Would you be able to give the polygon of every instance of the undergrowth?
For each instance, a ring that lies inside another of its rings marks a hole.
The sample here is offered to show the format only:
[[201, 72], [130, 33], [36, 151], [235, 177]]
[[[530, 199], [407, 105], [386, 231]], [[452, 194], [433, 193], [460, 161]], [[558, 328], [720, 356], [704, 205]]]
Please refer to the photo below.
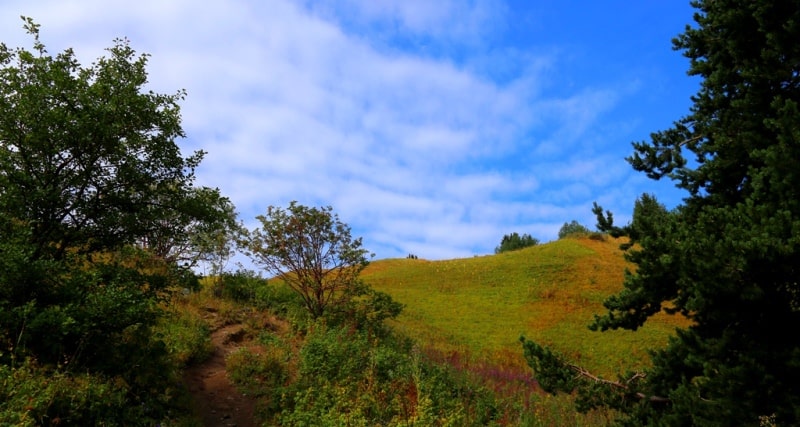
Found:
[[280, 282], [268, 281], [245, 271], [202, 280], [198, 290], [176, 291], [153, 330], [154, 341], [145, 346], [165, 363], [142, 366], [139, 381], [148, 381], [160, 375], [165, 385], [137, 402], [125, 377], [72, 372], [67, 366], [41, 365], [31, 358], [0, 367], [0, 423], [12, 425], [117, 425], [120, 419], [140, 421], [139, 425], [191, 426], [200, 424], [190, 413], [191, 406], [179, 380], [182, 368], [205, 359], [211, 353], [210, 331], [234, 323], [242, 323], [253, 343], [227, 357], [229, 376], [245, 394], [256, 398], [259, 419], [266, 425], [539, 426], [593, 426], [609, 424], [614, 414], [601, 411], [579, 413], [571, 396], [553, 396], [540, 392], [518, 346], [519, 335], [535, 337], [591, 368], [610, 373], [624, 364], [646, 363], [648, 349], [660, 346], [680, 320], [661, 316], [655, 327], [636, 334], [637, 341], [624, 334], [594, 334], [585, 329], [593, 314], [602, 311], [602, 298], [619, 290], [625, 265], [612, 239], [568, 238], [553, 243], [488, 257], [432, 262], [414, 258], [374, 262], [363, 274], [365, 282], [405, 305], [405, 311], [395, 320], [382, 321], [386, 316], [374, 317], [374, 306], [393, 307], [391, 301], [368, 293], [344, 311], [314, 321], [305, 313], [298, 296]]
[[[495, 353], [493, 358], [480, 358], [462, 346], [461, 351], [445, 351], [412, 338], [395, 329], [375, 329], [351, 322], [339, 315], [314, 321], [290, 321], [291, 329], [282, 331], [266, 328], [256, 335], [258, 346], [249, 345], [230, 355], [227, 360], [228, 375], [244, 394], [258, 398], [258, 416], [265, 425], [440, 426], [533, 426], [556, 425], [594, 426], [607, 424], [611, 414], [599, 412], [579, 414], [569, 398], [548, 396], [539, 391], [529, 369], [518, 366], [515, 353]], [[247, 292], [251, 297], [236, 301], [271, 313], [293, 313], [292, 304], [301, 304], [283, 291], [280, 284], [251, 277], [247, 286], [254, 288]]]

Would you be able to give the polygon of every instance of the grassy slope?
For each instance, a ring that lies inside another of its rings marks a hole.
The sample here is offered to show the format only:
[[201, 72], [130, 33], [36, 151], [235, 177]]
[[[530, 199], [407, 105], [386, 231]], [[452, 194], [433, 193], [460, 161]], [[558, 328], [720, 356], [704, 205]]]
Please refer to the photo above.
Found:
[[396, 322], [398, 329], [447, 354], [468, 354], [481, 360], [510, 367], [524, 367], [521, 348], [518, 339], [521, 335], [554, 348], [590, 370], [606, 375], [643, 366], [647, 363], [647, 350], [664, 345], [675, 326], [687, 324], [684, 319], [660, 314], [636, 333], [627, 331], [591, 332], [587, 327], [595, 313], [603, 313], [602, 300], [621, 289], [625, 265], [618, 242], [611, 239], [605, 242], [582, 238], [561, 240], [517, 251], [490, 256], [441, 261], [394, 259], [373, 262], [363, 274], [363, 279], [377, 289], [386, 292], [407, 307]]

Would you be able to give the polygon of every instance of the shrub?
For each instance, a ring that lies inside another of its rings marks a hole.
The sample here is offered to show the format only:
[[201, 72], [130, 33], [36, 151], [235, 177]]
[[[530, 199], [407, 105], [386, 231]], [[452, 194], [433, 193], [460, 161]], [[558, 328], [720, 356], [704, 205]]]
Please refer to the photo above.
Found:
[[601, 232], [593, 232], [589, 234], [589, 239], [597, 241], [606, 241], [606, 234]]
[[384, 320], [396, 318], [401, 313], [403, 305], [393, 300], [390, 295], [373, 289], [358, 279], [347, 291], [346, 303], [325, 314], [325, 319], [332, 325], [345, 325], [355, 329], [373, 333], [382, 334], [386, 332]]
[[141, 400], [132, 394], [127, 382], [121, 378], [82, 373], [70, 373], [59, 369], [53, 370], [38, 366], [29, 359], [16, 368], [0, 364], [0, 425], [30, 426], [43, 425], [116, 425], [145, 426], [154, 425], [163, 420], [165, 412], [159, 403], [165, 395], [143, 396]]
[[264, 418], [271, 419], [281, 411], [282, 397], [289, 378], [289, 371], [287, 364], [290, 353], [277, 346], [267, 348], [263, 353], [255, 353], [245, 348], [239, 350], [231, 354], [226, 360], [226, 366], [230, 378], [244, 394], [258, 398], [259, 403], [258, 409]]
[[589, 234], [590, 230], [585, 226], [579, 223], [575, 220], [570, 221], [572, 222], [566, 223], [560, 228], [558, 234], [558, 238], [561, 239], [571, 236], [575, 236], [580, 235], [580, 236]]
[[176, 308], [163, 317], [155, 329], [155, 336], [164, 341], [168, 352], [176, 365], [183, 366], [196, 361], [201, 361], [207, 358], [214, 349], [210, 339], [210, 333], [208, 325], [198, 316], [189, 311]]
[[497, 415], [497, 404], [489, 391], [470, 380], [467, 374], [429, 360], [412, 349], [411, 341], [394, 335], [376, 338], [367, 332], [343, 327], [330, 328], [318, 323], [309, 333], [299, 355], [296, 380], [282, 389], [283, 407], [279, 420], [281, 425], [472, 425], [478, 426], [491, 425]]
[[282, 425], [401, 425], [400, 420], [407, 420], [413, 405], [408, 399], [408, 391], [413, 389], [408, 345], [403, 341], [388, 339], [374, 339], [364, 332], [352, 330], [346, 327], [328, 328], [318, 323], [308, 336], [305, 344], [300, 352], [297, 381], [285, 390], [284, 408], [280, 420]]
[[264, 286], [266, 281], [251, 271], [245, 270], [238, 270], [234, 272], [224, 272], [215, 278], [214, 285], [214, 293], [218, 296], [240, 302], [254, 302], [258, 289]]

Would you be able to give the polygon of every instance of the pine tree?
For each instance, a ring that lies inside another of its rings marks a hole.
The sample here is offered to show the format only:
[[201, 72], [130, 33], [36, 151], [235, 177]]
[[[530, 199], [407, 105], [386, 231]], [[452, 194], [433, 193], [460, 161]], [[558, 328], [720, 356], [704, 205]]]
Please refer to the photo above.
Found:
[[[636, 204], [632, 223], [624, 227], [614, 227], [611, 215], [595, 205], [600, 230], [631, 237], [626, 256], [636, 264], [636, 273], [627, 275], [623, 292], [606, 300], [607, 314], [597, 317], [592, 327], [603, 330], [621, 328], [636, 330], [652, 315], [663, 310], [687, 316], [694, 324], [678, 333], [665, 348], [653, 353], [653, 367], [644, 375], [629, 375], [625, 381], [591, 381], [580, 369], [531, 342], [524, 344], [530, 364], [558, 379], [576, 371], [584, 380], [582, 403], [610, 405], [623, 410], [627, 425], [757, 425], [766, 421], [788, 426], [800, 423], [800, 283], [800, 42], [800, 1], [705, 0], [693, 2], [696, 24], [674, 40], [674, 46], [690, 59], [689, 74], [703, 79], [689, 114], [674, 123], [671, 129], [652, 134], [649, 142], [634, 143], [635, 153], [628, 159], [634, 168], [654, 179], [669, 178], [688, 193], [681, 205], [669, 211], [651, 196], [643, 196]], [[587, 387], [606, 392], [592, 395]]]

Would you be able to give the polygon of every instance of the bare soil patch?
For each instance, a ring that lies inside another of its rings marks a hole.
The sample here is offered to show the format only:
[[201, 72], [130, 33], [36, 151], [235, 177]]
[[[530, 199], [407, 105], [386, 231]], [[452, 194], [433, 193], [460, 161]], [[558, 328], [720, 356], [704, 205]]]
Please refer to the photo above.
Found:
[[190, 393], [193, 397], [197, 414], [205, 426], [236, 427], [253, 427], [257, 425], [255, 417], [255, 400], [239, 392], [229, 379], [226, 370], [226, 364], [225, 360], [228, 354], [242, 347], [249, 347], [246, 331], [242, 324], [237, 323], [219, 328], [211, 334], [211, 341], [214, 347], [212, 355], [204, 362], [190, 367], [185, 371], [184, 380]]

